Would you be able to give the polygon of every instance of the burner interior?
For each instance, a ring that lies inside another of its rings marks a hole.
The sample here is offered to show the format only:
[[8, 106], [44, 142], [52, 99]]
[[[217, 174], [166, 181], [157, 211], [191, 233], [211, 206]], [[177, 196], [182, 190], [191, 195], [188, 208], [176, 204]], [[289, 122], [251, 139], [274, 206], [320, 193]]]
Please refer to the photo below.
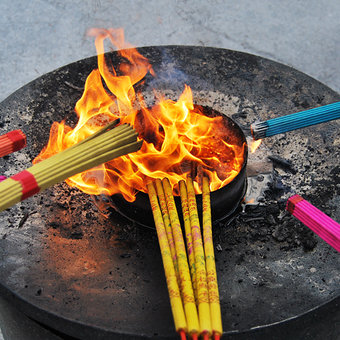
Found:
[[[230, 138], [229, 143], [233, 143], [241, 147], [244, 145], [244, 150], [242, 167], [238, 175], [229, 183], [223, 187], [211, 193], [211, 205], [213, 220], [214, 222], [219, 221], [231, 215], [237, 208], [242, 201], [246, 192], [247, 184], [246, 175], [246, 171], [248, 151], [246, 138], [240, 127], [230, 118], [209, 107], [196, 105], [204, 115], [211, 117], [222, 116], [230, 134]], [[119, 194], [111, 196], [110, 205], [121, 214], [134, 222], [141, 225], [154, 227], [154, 223], [147, 193], [140, 192], [136, 194], [136, 199], [133, 203], [128, 202]], [[198, 214], [202, 214], [202, 208], [201, 195], [197, 195]], [[180, 217], [181, 215], [181, 205], [179, 196], [175, 196], [175, 200]], [[191, 174], [195, 178], [195, 174]]]

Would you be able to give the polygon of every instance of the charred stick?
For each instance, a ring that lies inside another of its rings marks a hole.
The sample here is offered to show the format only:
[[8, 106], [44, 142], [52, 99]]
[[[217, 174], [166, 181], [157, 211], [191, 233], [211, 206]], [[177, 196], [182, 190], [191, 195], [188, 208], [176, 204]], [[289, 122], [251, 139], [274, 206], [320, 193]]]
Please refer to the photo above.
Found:
[[290, 171], [292, 174], [296, 174], [297, 172], [294, 168], [291, 162], [282, 158], [278, 156], [271, 155], [267, 157], [269, 158], [267, 159], [271, 160], [274, 165], [284, 170]]

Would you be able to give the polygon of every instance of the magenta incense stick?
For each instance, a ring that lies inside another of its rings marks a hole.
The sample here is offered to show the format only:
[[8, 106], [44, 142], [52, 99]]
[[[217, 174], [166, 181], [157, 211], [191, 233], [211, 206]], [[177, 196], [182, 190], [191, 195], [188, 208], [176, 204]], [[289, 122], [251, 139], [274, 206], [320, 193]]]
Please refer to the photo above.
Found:
[[340, 252], [340, 224], [335, 221], [315, 207], [307, 201], [298, 195], [294, 195], [288, 199], [286, 209], [294, 216], [318, 235], [325, 241], [335, 249]]

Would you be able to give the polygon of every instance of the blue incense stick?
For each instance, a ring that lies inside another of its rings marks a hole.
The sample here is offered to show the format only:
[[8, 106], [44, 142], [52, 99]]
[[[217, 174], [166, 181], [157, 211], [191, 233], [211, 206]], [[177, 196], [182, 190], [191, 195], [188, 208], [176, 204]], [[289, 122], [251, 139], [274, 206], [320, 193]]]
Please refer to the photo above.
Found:
[[332, 104], [311, 109], [276, 118], [261, 122], [258, 122], [251, 125], [251, 131], [254, 139], [260, 139], [278, 134], [283, 133], [305, 127], [333, 120], [340, 118], [340, 101]]

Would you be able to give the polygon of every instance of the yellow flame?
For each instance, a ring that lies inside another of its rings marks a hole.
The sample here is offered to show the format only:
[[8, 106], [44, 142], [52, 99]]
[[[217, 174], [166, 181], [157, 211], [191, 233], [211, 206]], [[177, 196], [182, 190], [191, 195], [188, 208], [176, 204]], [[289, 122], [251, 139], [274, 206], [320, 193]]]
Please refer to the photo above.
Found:
[[249, 147], [251, 152], [252, 153], [256, 153], [254, 152], [258, 149], [262, 142], [262, 139], [258, 139], [260, 140], [252, 140]]

